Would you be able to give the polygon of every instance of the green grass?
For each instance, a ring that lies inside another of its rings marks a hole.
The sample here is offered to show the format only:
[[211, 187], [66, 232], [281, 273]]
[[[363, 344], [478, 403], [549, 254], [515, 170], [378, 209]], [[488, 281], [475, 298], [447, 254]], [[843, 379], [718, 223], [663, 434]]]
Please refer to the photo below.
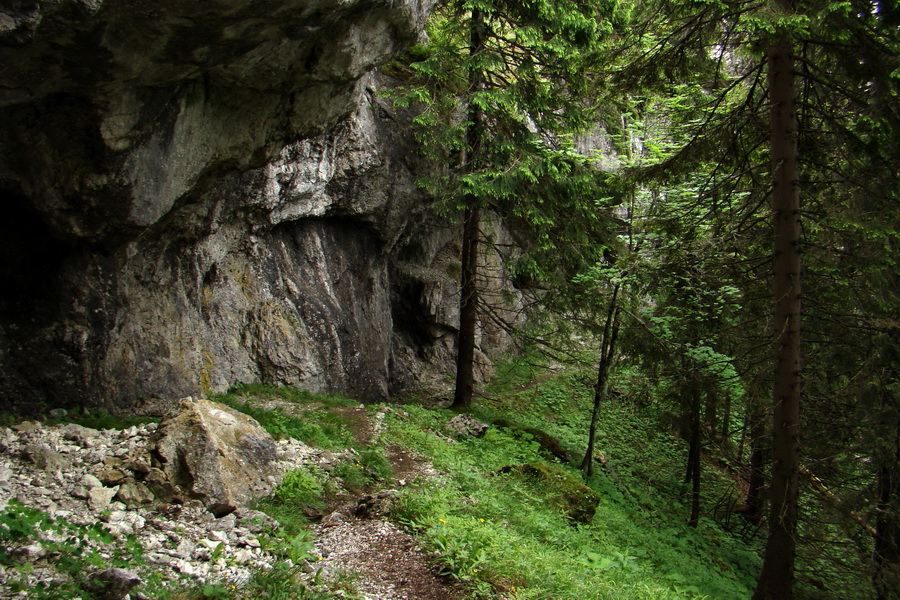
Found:
[[[336, 395], [318, 395], [307, 391], [284, 387], [277, 387], [259, 384], [247, 384], [234, 387], [226, 393], [211, 396], [210, 400], [227, 405], [254, 418], [276, 439], [291, 438], [297, 439], [315, 447], [327, 450], [340, 450], [355, 446], [357, 443], [346, 420], [339, 415], [329, 411], [328, 407], [345, 406], [356, 406], [358, 402]], [[297, 414], [289, 413], [286, 409], [278, 408], [269, 411], [258, 404], [272, 398], [279, 399], [303, 408]]]
[[[602, 496], [592, 523], [574, 526], [554, 504], [549, 491], [539, 489], [512, 473], [500, 474], [501, 467], [542, 461], [567, 470], [578, 479], [579, 471], [542, 456], [537, 441], [511, 430], [492, 427], [483, 438], [451, 441], [440, 432], [453, 413], [406, 406], [405, 415], [388, 417], [387, 439], [429, 457], [445, 479], [402, 491], [397, 518], [440, 554], [445, 571], [472, 583], [479, 596], [487, 598], [500, 591], [520, 599], [570, 600], [742, 599], [751, 596], [760, 563], [757, 552], [706, 518], [697, 529], [686, 527], [688, 508], [681, 497], [685, 444], [659, 428], [653, 412], [637, 408], [631, 403], [613, 400], [604, 407], [597, 443], [617, 477], [601, 468], [586, 483]], [[536, 427], [560, 439], [577, 461], [583, 454], [590, 410], [589, 373], [549, 374], [530, 362], [499, 368], [500, 379], [488, 386], [488, 397], [479, 399], [473, 413], [486, 421], [502, 417], [521, 427]], [[703, 499], [710, 503], [723, 483], [715, 472], [708, 475], [711, 492]], [[527, 381], [537, 375], [537, 384]]]
[[542, 461], [534, 445], [493, 428], [483, 438], [450, 443], [432, 432], [453, 415], [408, 408], [409, 421], [391, 420], [390, 439], [430, 456], [447, 479], [439, 485], [429, 484], [403, 492], [397, 518], [422, 535], [431, 547], [441, 553], [446, 569], [462, 579], [477, 583], [485, 597], [491, 589], [514, 590], [517, 598], [570, 599], [624, 599], [713, 598], [722, 600], [749, 597], [759, 560], [708, 521], [695, 531], [681, 522], [648, 513], [601, 474], [588, 482], [603, 498], [590, 525], [573, 526], [545, 495], [522, 479], [497, 473], [504, 465]]
[[237, 384], [233, 386], [225, 394], [214, 396], [218, 398], [226, 398], [230, 396], [263, 398], [278, 398], [298, 404], [319, 404], [327, 406], [357, 406], [359, 402], [337, 394], [320, 394], [296, 388], [283, 386], [275, 386], [258, 383], [250, 383], [248, 384]]

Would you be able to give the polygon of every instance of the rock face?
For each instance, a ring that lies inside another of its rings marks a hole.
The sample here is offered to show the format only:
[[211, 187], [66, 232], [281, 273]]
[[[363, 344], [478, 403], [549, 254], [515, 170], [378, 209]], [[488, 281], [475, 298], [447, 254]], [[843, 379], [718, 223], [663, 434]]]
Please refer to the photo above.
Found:
[[[340, 392], [365, 401], [377, 400], [445, 363], [453, 353], [457, 297], [453, 274], [459, 251], [454, 230], [433, 216], [415, 182], [422, 170], [403, 118], [376, 98], [373, 68], [416, 41], [433, 0], [25, 0], [0, 7], [0, 274], [0, 400], [18, 406], [87, 404], [123, 409], [143, 398], [172, 398], [221, 391], [232, 383], [258, 381]], [[485, 330], [485, 347], [503, 344], [503, 335]]]
[[212, 0], [200, 3], [183, 0], [24, 0], [0, 9], [0, 93], [5, 161], [1, 173], [31, 199], [50, 229], [64, 238], [100, 241], [135, 233], [161, 220], [201, 179], [222, 171], [257, 166], [278, 155], [285, 141], [324, 131], [358, 106], [364, 74], [416, 40], [430, 3], [425, 1], [359, 0]]
[[252, 499], [268, 495], [277, 483], [280, 471], [276, 462], [277, 456], [275, 440], [255, 420], [226, 406], [206, 400], [193, 401], [189, 398], [181, 401], [181, 412], [161, 422], [156, 434], [155, 454], [167, 479], [186, 491], [193, 497], [201, 500], [210, 512], [219, 518], [229, 514]]

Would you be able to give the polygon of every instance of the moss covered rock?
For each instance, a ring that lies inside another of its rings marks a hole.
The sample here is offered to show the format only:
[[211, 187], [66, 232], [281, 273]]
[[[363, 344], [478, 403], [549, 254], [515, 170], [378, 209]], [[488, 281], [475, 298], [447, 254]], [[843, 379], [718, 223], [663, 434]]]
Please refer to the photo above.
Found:
[[571, 461], [571, 455], [562, 445], [559, 439], [547, 433], [540, 429], [532, 427], [520, 427], [505, 419], [498, 419], [493, 422], [494, 426], [501, 428], [508, 429], [516, 433], [530, 435], [539, 445], [542, 453], [548, 457], [554, 457], [558, 459], [562, 462], [567, 463]]
[[569, 519], [578, 523], [589, 523], [593, 518], [600, 500], [600, 495], [589, 487], [583, 484], [575, 477], [564, 471], [542, 463], [528, 463], [520, 465], [512, 465], [502, 468], [500, 472], [521, 476], [546, 496], [550, 503], [566, 514]]

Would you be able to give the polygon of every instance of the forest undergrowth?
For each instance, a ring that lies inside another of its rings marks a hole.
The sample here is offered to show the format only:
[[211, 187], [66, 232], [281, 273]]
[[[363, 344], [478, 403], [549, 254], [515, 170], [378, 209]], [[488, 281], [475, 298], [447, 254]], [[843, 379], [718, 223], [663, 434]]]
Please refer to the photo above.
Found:
[[[472, 415], [488, 423], [501, 419], [513, 427], [491, 427], [483, 437], [457, 440], [437, 434], [453, 413], [423, 409], [413, 403], [390, 417], [389, 438], [429, 457], [446, 478], [448, 484], [405, 490], [395, 517], [415, 531], [442, 555], [446, 570], [472, 583], [479, 596], [488, 598], [498, 589], [524, 599], [606, 599], [747, 598], [753, 589], [760, 562], [758, 554], [759, 537], [744, 539], [723, 529], [712, 518], [702, 518], [697, 529], [686, 526], [689, 509], [680, 471], [686, 456], [686, 444], [661, 427], [654, 411], [634, 404], [625, 396], [604, 406], [598, 443], [605, 465], [585, 481], [601, 497], [594, 517], [588, 524], [574, 524], [554, 502], [552, 490], [503, 471], [510, 465], [541, 463], [581, 481], [577, 466], [589, 422], [590, 391], [576, 372], [564, 372], [548, 378], [545, 370], [535, 370], [526, 359], [500, 367], [497, 378], [475, 405]], [[547, 451], [529, 430], [540, 430], [557, 439], [573, 458], [567, 465]], [[715, 507], [714, 496], [726, 493], [731, 482], [713, 472], [709, 477], [708, 507]]]
[[[495, 377], [477, 399], [469, 414], [490, 426], [482, 437], [459, 435], [447, 426], [456, 412], [423, 407], [431, 398], [410, 396], [395, 404], [360, 407], [355, 400], [257, 384], [243, 385], [212, 398], [251, 415], [276, 438], [290, 437], [335, 454], [352, 448], [351, 458], [326, 471], [314, 468], [292, 471], [270, 497], [260, 500], [256, 507], [279, 520], [280, 528], [267, 533], [266, 546], [277, 550], [281, 558], [275, 569], [257, 573], [243, 588], [211, 584], [163, 595], [172, 599], [243, 598], [249, 593], [271, 599], [356, 598], [353, 572], [326, 580], [301, 575], [300, 567], [318, 560], [309, 515], [318, 511], [325, 514], [340, 502], [391, 487], [399, 489], [390, 518], [431, 552], [439, 573], [463, 584], [472, 598], [549, 600], [734, 599], [750, 597], [758, 574], [763, 536], [736, 514], [723, 518], [741, 496], [740, 477], [727, 468], [720, 449], [708, 447], [704, 453], [702, 515], [697, 527], [688, 527], [689, 491], [683, 480], [688, 447], [667, 424], [662, 402], [652, 397], [662, 389], [643, 378], [618, 372], [616, 389], [602, 408], [598, 430], [595, 473], [585, 479], [579, 469], [590, 418], [591, 372], [548, 365], [531, 355], [499, 365]], [[387, 451], [390, 446], [436, 468], [438, 481], [418, 479], [401, 486], [393, 479]], [[585, 483], [598, 501], [592, 519], [573, 519], [567, 509], [570, 496], [565, 487], [580, 490]], [[361, 433], [378, 414], [384, 420], [376, 443]], [[527, 475], [536, 472], [552, 473], [557, 486]], [[800, 586], [798, 597], [816, 597], [815, 590]], [[364, 427], [347, 419], [350, 413], [368, 420]], [[114, 426], [111, 415], [101, 415], [105, 428]], [[86, 415], [88, 425], [98, 416]]]
[[[410, 397], [386, 411], [384, 434], [376, 448], [352, 439], [351, 427], [327, 408], [342, 403], [331, 398], [323, 406], [317, 397], [284, 389], [246, 387], [219, 399], [253, 415], [274, 434], [291, 436], [331, 450], [352, 444], [373, 466], [354, 466], [363, 476], [356, 489], [370, 492], [392, 484], [387, 470], [371, 457], [382, 456], [385, 445], [398, 446], [431, 463], [441, 475], [439, 484], [424, 482], [401, 488], [391, 517], [436, 555], [441, 572], [467, 584], [474, 598], [565, 599], [735, 599], [749, 597], [759, 570], [761, 537], [726, 531], [713, 517], [715, 508], [735, 484], [724, 470], [706, 469], [704, 502], [706, 515], [695, 529], [686, 525], [689, 509], [682, 471], [688, 446], [662, 425], [655, 409], [624, 388], [604, 407], [598, 438], [601, 462], [593, 476], [584, 480], [577, 468], [589, 420], [590, 388], [577, 370], [551, 371], [524, 357], [499, 367], [497, 376], [474, 405], [471, 415], [487, 423], [499, 421], [481, 437], [457, 437], [446, 425], [456, 414], [449, 410], [423, 408], [421, 398]], [[284, 523], [285, 545], [301, 548], [311, 543], [298, 505], [324, 506], [337, 491], [333, 477], [320, 472], [294, 473], [261, 507]], [[588, 524], [569, 519], [557, 491], [510, 468], [520, 465], [541, 465], [573, 482], [583, 481], [600, 496], [596, 512]], [[321, 406], [292, 417], [280, 409], [266, 410], [260, 398], [274, 393], [301, 403], [316, 403]], [[570, 464], [551, 454], [533, 432], [540, 430], [557, 440], [572, 459]], [[385, 407], [372, 406], [370, 414]]]

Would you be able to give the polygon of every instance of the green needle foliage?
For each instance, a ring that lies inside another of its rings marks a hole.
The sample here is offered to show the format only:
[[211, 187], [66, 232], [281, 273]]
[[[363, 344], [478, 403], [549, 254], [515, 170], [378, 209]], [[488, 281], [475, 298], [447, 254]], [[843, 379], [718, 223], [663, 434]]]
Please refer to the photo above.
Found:
[[[801, 195], [803, 274], [803, 415], [799, 466], [801, 504], [797, 540], [798, 584], [823, 587], [834, 598], [892, 598], [896, 593], [900, 561], [898, 416], [896, 368], [889, 363], [898, 353], [896, 288], [898, 156], [900, 38], [896, 2], [784, 2], [663, 0], [635, 4], [633, 34], [609, 63], [609, 94], [633, 98], [632, 118], [647, 123], [639, 165], [630, 172], [646, 196], [639, 206], [636, 235], [643, 243], [640, 259], [646, 322], [637, 326], [688, 350], [691, 364], [729, 364], [735, 375], [719, 374], [734, 382], [732, 401], [744, 390], [744, 416], [731, 409], [742, 435], [730, 441], [752, 447], [750, 471], [760, 474], [768, 435], [761, 407], [772, 406], [771, 341], [774, 333], [770, 315], [773, 254], [770, 236], [772, 186], [770, 134], [793, 137], [799, 149], [797, 187]], [[771, 129], [767, 51], [780, 44], [790, 48], [797, 122], [788, 135]], [[672, 361], [663, 360], [668, 372], [644, 366], [649, 372], [675, 382]], [[791, 598], [790, 583], [778, 586], [780, 597]], [[764, 477], [751, 476], [751, 499]], [[643, 342], [644, 357], [660, 344]], [[717, 309], [715, 297], [728, 299]], [[723, 297], [716, 290], [734, 290]]]
[[[478, 2], [452, 1], [439, 6], [429, 26], [430, 45], [421, 51], [427, 57], [409, 65], [415, 76], [394, 98], [400, 103], [415, 101], [419, 110], [417, 134], [424, 152], [452, 168], [423, 183], [452, 210], [462, 208], [466, 198], [474, 197], [481, 206], [491, 208], [523, 235], [527, 248], [547, 253], [561, 249], [569, 236], [581, 236], [582, 241], [608, 234], [607, 208], [612, 204], [605, 177], [590, 165], [590, 161], [575, 151], [571, 135], [594, 128], [597, 116], [589, 73], [613, 27], [601, 17], [596, 2]], [[515, 265], [522, 276], [548, 277], [555, 271], [525, 258]], [[474, 55], [468, 45], [473, 9], [479, 9], [482, 46]], [[466, 108], [477, 107], [480, 116], [477, 124], [464, 116]], [[470, 72], [478, 83], [477, 90], [459, 76]]]
[[399, 70], [407, 74], [407, 83], [389, 93], [398, 105], [416, 108], [416, 134], [423, 152], [446, 167], [421, 183], [442, 201], [449, 215], [463, 214], [460, 326], [455, 407], [471, 404], [476, 311], [478, 306], [477, 271], [483, 209], [499, 217], [519, 240], [516, 256], [497, 248], [519, 281], [540, 281], [547, 285], [563, 284], [585, 263], [595, 262], [597, 245], [611, 234], [610, 207], [618, 201], [608, 178], [576, 151], [572, 136], [593, 129], [598, 117], [591, 74], [612, 35], [619, 16], [614, 5], [592, 0], [569, 2], [546, 0], [523, 2], [500, 0], [449, 0], [438, 5], [428, 26], [429, 45], [415, 48]]

